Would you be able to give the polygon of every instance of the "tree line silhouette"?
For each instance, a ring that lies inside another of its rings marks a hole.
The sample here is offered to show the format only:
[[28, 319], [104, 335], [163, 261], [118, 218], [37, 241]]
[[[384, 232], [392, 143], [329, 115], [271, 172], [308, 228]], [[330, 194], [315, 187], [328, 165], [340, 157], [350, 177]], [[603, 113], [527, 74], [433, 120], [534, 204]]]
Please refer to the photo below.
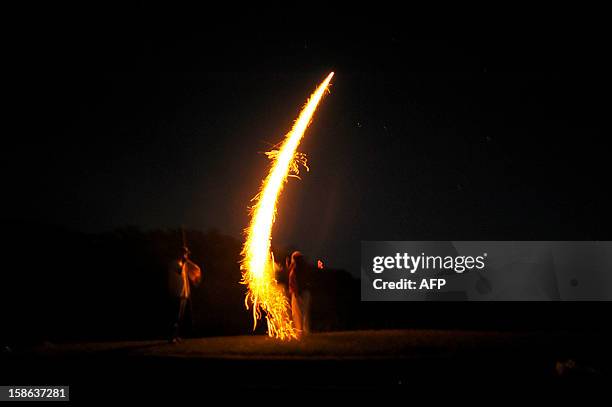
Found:
[[[45, 341], [83, 341], [166, 338], [175, 314], [168, 288], [168, 262], [176, 256], [182, 245], [181, 229], [146, 230], [131, 226], [104, 233], [83, 233], [52, 225], [29, 222], [2, 222], [4, 257], [0, 277], [0, 344], [33, 344]], [[311, 323], [314, 332], [339, 330], [417, 328], [519, 330], [604, 330], [608, 328], [600, 319], [603, 304], [589, 302], [494, 302], [485, 304], [473, 302], [362, 302], [360, 298], [360, 281], [347, 271], [328, 268], [321, 270], [311, 264], [308, 276], [312, 294]], [[241, 242], [214, 229], [209, 231], [186, 230], [185, 236], [194, 262], [202, 267], [203, 282], [193, 290], [193, 320], [191, 336], [214, 336], [252, 334], [252, 314], [244, 306], [245, 286], [239, 283], [241, 279], [239, 264]], [[273, 248], [276, 260], [282, 262], [296, 247]], [[265, 334], [265, 320], [256, 329], [255, 334]], [[284, 270], [278, 277], [279, 283], [288, 284]]]

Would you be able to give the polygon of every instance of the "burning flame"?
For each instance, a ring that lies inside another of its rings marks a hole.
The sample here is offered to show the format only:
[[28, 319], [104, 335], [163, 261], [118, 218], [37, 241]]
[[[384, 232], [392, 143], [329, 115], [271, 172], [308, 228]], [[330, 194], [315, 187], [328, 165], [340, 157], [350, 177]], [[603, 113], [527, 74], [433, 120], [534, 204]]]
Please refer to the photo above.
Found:
[[298, 338], [299, 333], [293, 325], [289, 310], [289, 304], [283, 289], [276, 283], [273, 255], [271, 251], [271, 233], [276, 214], [278, 198], [288, 177], [299, 173], [298, 164], [302, 164], [307, 168], [305, 155], [296, 151], [299, 144], [334, 74], [332, 71], [310, 97], [291, 130], [285, 137], [279, 149], [266, 153], [273, 162], [259, 192], [253, 199], [254, 204], [251, 209], [251, 220], [246, 232], [246, 238], [241, 255], [242, 283], [248, 285], [245, 303], [247, 309], [252, 306], [254, 322], [253, 330], [264, 312], [266, 317], [269, 336], [284, 339]]

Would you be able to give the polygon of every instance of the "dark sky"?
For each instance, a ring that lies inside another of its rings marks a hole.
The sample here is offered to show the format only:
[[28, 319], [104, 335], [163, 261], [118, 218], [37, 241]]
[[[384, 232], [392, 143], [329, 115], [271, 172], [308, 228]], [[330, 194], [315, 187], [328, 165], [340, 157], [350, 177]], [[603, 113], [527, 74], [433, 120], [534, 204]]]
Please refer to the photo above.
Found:
[[22, 72], [14, 79], [21, 92], [14, 103], [25, 108], [16, 117], [20, 129], [8, 142], [2, 173], [11, 195], [4, 203], [3, 218], [39, 221], [85, 231], [101, 231], [123, 226], [213, 228], [239, 238], [248, 221], [246, 208], [269, 167], [263, 152], [282, 139], [315, 86], [333, 69], [336, 73], [330, 93], [323, 101], [299, 150], [308, 154], [311, 171], [298, 180], [290, 180], [281, 199], [273, 242], [278, 245], [295, 245], [312, 258], [323, 258], [330, 265], [358, 271], [360, 240], [489, 240], [610, 239], [608, 138], [605, 104], [607, 75], [601, 41], [594, 38], [527, 37], [424, 40], [392, 28], [314, 32], [243, 30], [221, 25], [196, 32], [137, 22], [104, 29], [51, 24], [29, 34], [17, 46]]

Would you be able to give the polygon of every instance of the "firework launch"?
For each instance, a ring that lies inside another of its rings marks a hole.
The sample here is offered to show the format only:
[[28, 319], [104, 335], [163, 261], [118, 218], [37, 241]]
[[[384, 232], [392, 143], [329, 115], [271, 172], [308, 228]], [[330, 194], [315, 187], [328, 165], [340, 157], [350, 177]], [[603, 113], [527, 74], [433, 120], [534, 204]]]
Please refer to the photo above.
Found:
[[273, 255], [271, 251], [271, 235], [277, 209], [278, 199], [289, 176], [299, 174], [299, 163], [306, 165], [305, 155], [296, 151], [312, 119], [317, 107], [328, 88], [334, 73], [331, 72], [310, 97], [300, 113], [291, 130], [287, 134], [278, 149], [267, 153], [271, 161], [270, 171], [262, 183], [260, 191], [253, 199], [250, 224], [246, 231], [246, 240], [243, 247], [241, 266], [243, 272], [242, 283], [248, 286], [245, 302], [246, 308], [252, 310], [255, 328], [259, 320], [265, 315], [269, 336], [285, 340], [299, 337], [299, 333], [295, 328], [291, 320], [287, 298], [283, 290], [276, 282]]

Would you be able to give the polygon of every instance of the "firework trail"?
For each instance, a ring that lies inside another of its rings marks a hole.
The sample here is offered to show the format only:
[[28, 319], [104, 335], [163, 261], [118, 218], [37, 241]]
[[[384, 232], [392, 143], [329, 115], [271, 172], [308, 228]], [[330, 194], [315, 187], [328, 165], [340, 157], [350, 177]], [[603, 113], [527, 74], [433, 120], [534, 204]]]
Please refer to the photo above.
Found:
[[283, 289], [275, 282], [274, 261], [271, 251], [271, 234], [276, 214], [278, 198], [289, 176], [299, 174], [298, 164], [306, 165], [306, 155], [296, 152], [297, 148], [334, 74], [332, 71], [310, 97], [290, 131], [285, 137], [279, 149], [266, 153], [271, 160], [271, 168], [258, 193], [253, 199], [254, 204], [251, 208], [251, 221], [246, 231], [246, 238], [241, 255], [242, 283], [248, 286], [245, 302], [247, 309], [252, 308], [255, 328], [263, 313], [266, 317], [269, 336], [284, 339], [297, 338], [299, 334], [291, 321], [288, 302]]

